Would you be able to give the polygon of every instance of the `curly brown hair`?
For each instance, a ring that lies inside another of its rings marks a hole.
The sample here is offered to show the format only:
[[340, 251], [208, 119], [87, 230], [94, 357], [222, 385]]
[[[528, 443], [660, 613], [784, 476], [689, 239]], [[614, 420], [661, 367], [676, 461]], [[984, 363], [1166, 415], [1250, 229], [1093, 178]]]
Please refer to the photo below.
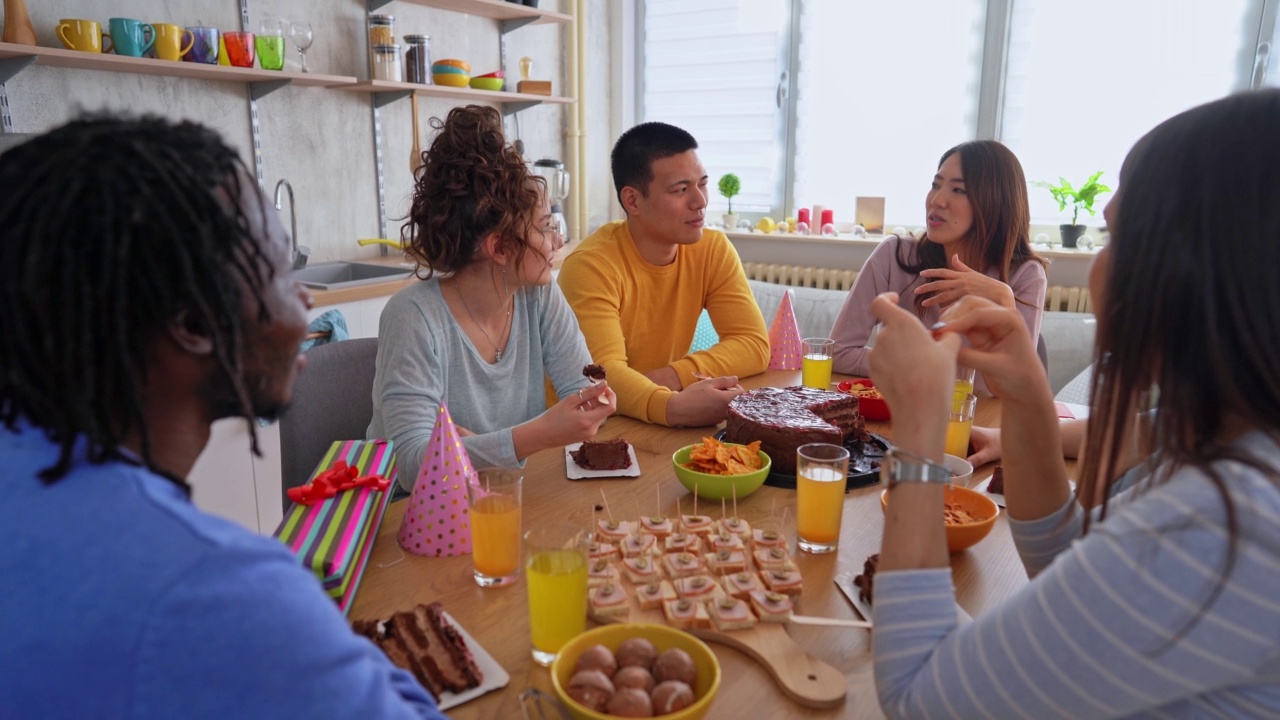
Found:
[[432, 117], [429, 125], [438, 132], [423, 157], [423, 164], [416, 176], [412, 206], [406, 223], [401, 227], [401, 238], [408, 255], [416, 261], [418, 271], [425, 269], [427, 279], [436, 272], [453, 273], [474, 262], [481, 239], [495, 232], [500, 247], [514, 254], [518, 264], [528, 247], [525, 237], [534, 224], [546, 181], [530, 172], [520, 155], [505, 140], [500, 113], [492, 107], [470, 105], [451, 109], [444, 121]]

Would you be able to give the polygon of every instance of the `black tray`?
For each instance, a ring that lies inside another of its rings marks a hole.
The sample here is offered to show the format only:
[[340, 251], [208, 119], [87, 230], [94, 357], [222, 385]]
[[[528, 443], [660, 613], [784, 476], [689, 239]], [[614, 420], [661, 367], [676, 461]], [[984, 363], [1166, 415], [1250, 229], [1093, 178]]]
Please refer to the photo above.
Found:
[[[872, 485], [878, 482], [880, 465], [889, 444], [887, 439], [877, 433], [869, 433], [871, 440], [867, 443], [862, 443], [853, 438], [847, 439], [843, 446], [850, 452], [850, 462], [845, 492]], [[770, 472], [763, 483], [770, 486], [787, 489], [796, 489], [796, 473]], [[727, 430], [722, 429], [714, 435], [717, 440], [724, 441]]]

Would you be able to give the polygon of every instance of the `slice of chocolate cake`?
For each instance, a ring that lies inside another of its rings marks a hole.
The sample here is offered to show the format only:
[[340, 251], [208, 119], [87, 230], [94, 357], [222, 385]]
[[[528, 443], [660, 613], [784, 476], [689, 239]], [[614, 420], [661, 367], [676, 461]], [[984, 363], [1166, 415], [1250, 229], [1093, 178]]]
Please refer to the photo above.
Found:
[[444, 615], [439, 602], [396, 613], [386, 621], [356, 620], [351, 624], [354, 631], [373, 640], [394, 664], [413, 673], [420, 683], [438, 699], [442, 692], [461, 692], [478, 686], [484, 679], [461, 634]]
[[622, 470], [631, 466], [628, 442], [620, 438], [606, 441], [589, 441], [583, 442], [580, 448], [569, 452], [576, 464], [583, 469], [596, 471], [607, 470]]
[[873, 596], [874, 576], [878, 567], [879, 553], [868, 556], [864, 563], [863, 573], [858, 575], [854, 578], [853, 583], [859, 590], [859, 598], [870, 606], [873, 601]]
[[996, 494], [1004, 494], [1004, 482], [1002, 466], [998, 465], [994, 470], [987, 488], [988, 492]]

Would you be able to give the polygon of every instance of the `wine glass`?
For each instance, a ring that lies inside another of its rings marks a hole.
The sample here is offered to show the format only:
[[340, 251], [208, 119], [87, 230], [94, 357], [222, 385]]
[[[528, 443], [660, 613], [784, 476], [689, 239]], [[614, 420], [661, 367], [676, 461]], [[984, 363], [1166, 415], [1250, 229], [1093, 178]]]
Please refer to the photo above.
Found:
[[298, 22], [292, 22], [290, 25], [290, 38], [299, 52], [301, 67], [301, 72], [309, 72], [306, 66], [305, 57], [306, 52], [312, 44], [313, 40], [313, 30], [310, 23]]

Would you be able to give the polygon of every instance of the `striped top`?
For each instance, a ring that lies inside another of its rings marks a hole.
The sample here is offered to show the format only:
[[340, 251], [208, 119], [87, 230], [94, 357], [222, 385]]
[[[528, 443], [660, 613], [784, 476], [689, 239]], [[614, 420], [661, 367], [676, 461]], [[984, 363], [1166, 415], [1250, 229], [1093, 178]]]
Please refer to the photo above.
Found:
[[[1183, 469], [1159, 486], [1137, 494], [1127, 492], [1112, 502], [1108, 517], [1081, 539], [1082, 512], [1074, 499], [1053, 515], [1031, 522], [1008, 522], [1031, 581], [1003, 604], [963, 626], [957, 623], [950, 569], [885, 572], [876, 575], [874, 657], [877, 690], [882, 707], [889, 717], [949, 718], [1280, 717], [1280, 488], [1262, 473], [1241, 463], [1225, 462], [1214, 465], [1233, 495], [1239, 528], [1235, 562], [1217, 598], [1213, 594], [1226, 564], [1227, 518], [1220, 496], [1203, 471]], [[1256, 431], [1236, 444], [1274, 469], [1280, 467], [1280, 448]]]

